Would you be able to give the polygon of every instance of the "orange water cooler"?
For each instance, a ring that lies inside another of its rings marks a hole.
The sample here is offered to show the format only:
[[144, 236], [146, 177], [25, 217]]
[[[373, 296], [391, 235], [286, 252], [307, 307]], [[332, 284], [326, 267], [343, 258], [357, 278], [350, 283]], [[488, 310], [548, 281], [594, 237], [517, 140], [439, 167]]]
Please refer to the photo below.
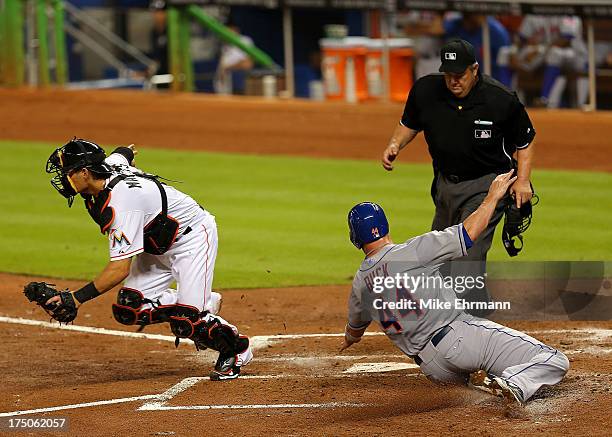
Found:
[[[389, 62], [390, 78], [389, 91], [391, 100], [401, 102], [405, 102], [409, 91], [413, 84], [414, 52], [412, 48], [413, 42], [410, 38], [392, 38], [387, 40], [389, 51]], [[382, 98], [384, 94], [384, 75], [383, 60], [384, 40], [380, 39], [371, 39], [368, 43], [368, 47], [366, 59], [366, 74], [369, 98], [373, 100], [378, 100]]]
[[368, 38], [362, 37], [348, 37], [339, 39], [326, 38], [319, 41], [322, 51], [322, 70], [326, 100], [344, 100], [348, 102], [360, 102], [368, 99], [368, 89], [366, 79], [366, 59]]

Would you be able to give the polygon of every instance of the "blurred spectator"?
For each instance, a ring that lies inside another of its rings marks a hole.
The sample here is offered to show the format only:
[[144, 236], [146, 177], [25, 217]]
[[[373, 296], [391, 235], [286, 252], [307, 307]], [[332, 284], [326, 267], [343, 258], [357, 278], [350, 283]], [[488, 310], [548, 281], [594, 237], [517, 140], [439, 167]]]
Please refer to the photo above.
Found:
[[459, 38], [468, 41], [474, 46], [477, 60], [482, 68], [483, 62], [482, 26], [486, 19], [489, 26], [491, 49], [491, 76], [498, 80], [508, 87], [511, 87], [511, 77], [508, 73], [508, 69], [500, 69], [497, 60], [500, 49], [511, 45], [511, 40], [508, 32], [499, 21], [492, 17], [469, 13], [466, 13], [461, 16], [444, 20], [445, 39]]
[[443, 44], [444, 29], [443, 24], [442, 14], [437, 12], [419, 11], [414, 11], [398, 15], [397, 22], [402, 29], [404, 34], [410, 37], [414, 40], [414, 48], [416, 56], [415, 75], [415, 79], [433, 73], [437, 73], [440, 65], [440, 50]]
[[596, 66], [600, 68], [604, 68], [608, 69], [612, 68], [612, 41], [601, 41], [599, 42], [595, 42], [595, 52]]
[[168, 57], [168, 45], [166, 8], [165, 1], [155, 0], [151, 2], [150, 7], [153, 12], [152, 50], [152, 58], [157, 61], [159, 65], [157, 71], [158, 74], [166, 74], [169, 72]]
[[[545, 106], [551, 108], [558, 108], [561, 104], [562, 96], [567, 84], [567, 74], [578, 74], [586, 71], [588, 57], [587, 50], [582, 34], [582, 23], [580, 17], [566, 16], [549, 16], [525, 15], [518, 32], [519, 40], [515, 46], [501, 50], [498, 61], [500, 65], [508, 67], [515, 71], [522, 71], [531, 72], [543, 68], [543, 81], [539, 97], [536, 102], [536, 106]], [[580, 107], [585, 103], [588, 95], [588, 80], [583, 77], [577, 77], [577, 103]]]
[[513, 35], [518, 34], [520, 26], [523, 20], [523, 16], [519, 15], [500, 15], [496, 17], [497, 19], [508, 32], [512, 39]]
[[[221, 53], [214, 83], [215, 92], [222, 94], [244, 94], [246, 78], [247, 72], [253, 68], [254, 64], [252, 60], [246, 53], [236, 46], [225, 43], [221, 48]], [[253, 40], [249, 37], [244, 35], [240, 35], [240, 28], [236, 25], [232, 23], [227, 25], [230, 30], [239, 35], [242, 42], [248, 45], [253, 45]]]

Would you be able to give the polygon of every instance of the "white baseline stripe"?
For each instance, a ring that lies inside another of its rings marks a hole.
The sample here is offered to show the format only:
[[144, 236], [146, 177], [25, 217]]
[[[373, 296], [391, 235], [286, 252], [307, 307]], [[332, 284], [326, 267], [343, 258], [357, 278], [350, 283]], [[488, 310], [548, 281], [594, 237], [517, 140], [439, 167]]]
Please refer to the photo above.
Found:
[[298, 404], [264, 404], [242, 405], [204, 405], [182, 406], [159, 406], [144, 408], [145, 406], [139, 408], [139, 411], [153, 411], [176, 410], [211, 410], [234, 409], [268, 409], [291, 408], [327, 408], [350, 407], [362, 407], [371, 406], [369, 404], [345, 403], [341, 402], [332, 402], [328, 403]]
[[[181, 392], [201, 381], [209, 381], [209, 377], [190, 377], [182, 381], [161, 394], [155, 394], [82, 403], [78, 404], [72, 404], [60, 406], [0, 413], [0, 417], [7, 417], [74, 409], [130, 402], [145, 400], [151, 400], [137, 410], [187, 409], [192, 407], [165, 407], [163, 404]], [[305, 379], [346, 378], [353, 378], [363, 376], [372, 377], [373, 374], [361, 373], [359, 374], [308, 375], [281, 374], [275, 375], [246, 375], [240, 376], [239, 380], [276, 379], [290, 378]], [[420, 373], [397, 374], [393, 375], [381, 373], [376, 376], [391, 377], [419, 377]], [[260, 408], [282, 408], [282, 406], [263, 406]], [[194, 408], [197, 409], [214, 409], [218, 406], [212, 406], [215, 408]], [[234, 408], [247, 408], [247, 406], [238, 406]], [[300, 408], [298, 405], [293, 408]]]
[[[353, 373], [347, 374], [347, 373], [311, 375], [280, 374], [276, 375], [244, 375], [239, 377], [240, 380], [249, 379], [280, 379], [285, 378], [308, 379], [330, 379], [353, 378], [362, 376], [371, 378], [373, 373], [363, 372], [359, 372], [357, 373]], [[382, 372], [375, 375], [378, 377], [418, 377], [422, 375], [419, 373], [411, 373], [391, 374]], [[411, 364], [407, 363], [407, 365], [412, 366]], [[209, 379], [207, 376], [205, 380]]]
[[39, 413], [43, 413], [57, 411], [81, 408], [103, 405], [107, 405], [152, 399], [159, 397], [159, 395], [144, 395], [135, 397], [121, 398], [108, 400], [91, 402], [53, 407], [10, 412], [0, 413], [0, 417], [6, 417]]
[[141, 332], [134, 332], [114, 330], [103, 328], [75, 325], [61, 325], [56, 322], [48, 322], [36, 320], [0, 316], [0, 322], [33, 326], [38, 326], [47, 328], [64, 330], [98, 334], [123, 337], [167, 341], [175, 342], [175, 336], [152, 334]]
[[[31, 326], [37, 326], [46, 328], [98, 334], [128, 338], [145, 339], [165, 341], [174, 343], [175, 337], [170, 335], [154, 334], [139, 332], [133, 332], [78, 325], [61, 325], [56, 322], [50, 322], [14, 317], [0, 316], [0, 322], [13, 324], [17, 324]], [[263, 336], [254, 336], [250, 337], [251, 344], [254, 349], [258, 349], [267, 346], [271, 341], [287, 339], [313, 338], [328, 337], [343, 337], [344, 333], [334, 333], [326, 334], [322, 333], [320, 334], [286, 334]], [[374, 332], [370, 333], [365, 333], [366, 336], [379, 336], [385, 334], [381, 332]], [[192, 345], [192, 341], [188, 339], [180, 339], [184, 342]]]
[[151, 402], [146, 403], [137, 410], [148, 409], [155, 409], [155, 407], [161, 407], [168, 401], [178, 394], [184, 391], [194, 385], [198, 382], [204, 379], [204, 377], [192, 377], [184, 379], [169, 389], [165, 392], [159, 395]]
[[303, 362], [332, 360], [339, 361], [353, 361], [363, 359], [367, 359], [371, 360], [376, 359], [406, 359], [407, 355], [393, 354], [373, 354], [371, 355], [299, 355], [291, 356], [293, 355], [285, 356], [277, 355], [269, 357], [255, 357], [254, 359], [258, 362]]
[[[0, 316], [0, 322], [33, 326], [39, 326], [53, 329], [57, 329], [114, 336], [174, 342], [176, 337], [168, 335], [154, 334], [114, 330], [103, 328], [75, 325], [59, 325], [59, 323], [35, 320], [13, 317]], [[343, 337], [345, 333], [312, 333], [310, 334], [283, 334], [263, 336], [255, 336], [249, 337], [252, 343], [254, 348], [265, 345], [271, 341], [277, 340], [311, 338]], [[534, 330], [526, 330], [525, 333], [548, 334], [593, 334], [600, 338], [604, 338], [612, 336], [612, 329], [597, 328], [593, 328]], [[381, 332], [366, 332], [364, 336], [382, 336], [386, 334]], [[188, 343], [192, 343], [189, 339], [181, 339]]]

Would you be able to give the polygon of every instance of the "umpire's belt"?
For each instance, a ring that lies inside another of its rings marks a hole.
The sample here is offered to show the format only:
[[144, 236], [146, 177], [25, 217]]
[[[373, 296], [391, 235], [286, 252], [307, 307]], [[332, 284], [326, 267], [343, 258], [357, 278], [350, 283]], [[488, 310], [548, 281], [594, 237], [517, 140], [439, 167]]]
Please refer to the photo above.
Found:
[[497, 168], [499, 169], [488, 169], [483, 172], [472, 173], [466, 174], [456, 174], [446, 173], [442, 171], [440, 173], [447, 181], [456, 184], [461, 182], [473, 180], [478, 179], [489, 174], [501, 174], [506, 172], [511, 169]]
[[448, 181], [454, 184], [470, 180], [478, 179], [480, 177], [485, 175], [476, 176], [472, 175], [466, 176], [468, 175], [464, 175], [448, 174], [442, 173], [442, 176]]
[[[435, 334], [431, 339], [431, 343], [432, 343], [435, 348], [439, 343], [452, 329], [450, 325], [446, 325]], [[420, 366], [422, 364], [422, 360], [418, 355], [408, 356], [411, 358], [415, 361], [416, 364]]]

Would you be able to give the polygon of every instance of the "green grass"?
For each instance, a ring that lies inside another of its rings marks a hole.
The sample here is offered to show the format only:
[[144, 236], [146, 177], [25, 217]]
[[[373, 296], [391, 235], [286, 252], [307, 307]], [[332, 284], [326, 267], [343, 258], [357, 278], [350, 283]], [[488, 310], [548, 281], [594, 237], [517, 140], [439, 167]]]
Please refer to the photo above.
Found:
[[[432, 170], [429, 165], [400, 163], [393, 172], [387, 174], [375, 161], [335, 160], [176, 151], [142, 148], [137, 163], [142, 168], [182, 182], [173, 185], [192, 196], [217, 217], [220, 239], [219, 253], [215, 274], [215, 286], [219, 288], [330, 284], [348, 282], [362, 257], [348, 241], [346, 214], [354, 204], [365, 200], [376, 201], [385, 208], [391, 224], [391, 234], [397, 242], [429, 230], [434, 207], [428, 194]], [[49, 183], [49, 176], [44, 171], [45, 162], [54, 147], [50, 144], [0, 141], [2, 156], [0, 179], [5, 194], [0, 199], [0, 231], [3, 244], [0, 271], [83, 279], [92, 278], [108, 261], [107, 240], [100, 233], [77, 198], [71, 210]], [[603, 173], [544, 171], [535, 170], [533, 179], [541, 200], [535, 211], [534, 223], [525, 236], [526, 246], [516, 261], [541, 260], [612, 260], [612, 227], [610, 223], [612, 175]], [[490, 256], [491, 260], [509, 260], [496, 234]]]

